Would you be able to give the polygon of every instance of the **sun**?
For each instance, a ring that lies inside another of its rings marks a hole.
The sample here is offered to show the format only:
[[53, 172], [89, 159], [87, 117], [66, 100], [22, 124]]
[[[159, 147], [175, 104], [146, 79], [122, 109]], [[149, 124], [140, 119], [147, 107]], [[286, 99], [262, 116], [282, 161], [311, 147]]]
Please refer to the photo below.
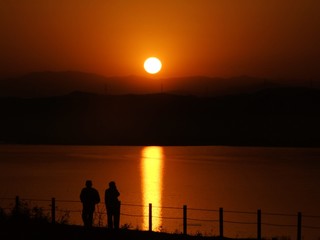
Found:
[[144, 67], [145, 71], [151, 74], [155, 74], [159, 72], [160, 71], [162, 67], [162, 63], [161, 62], [158, 58], [154, 57], [151, 57], [147, 59], [146, 60], [144, 63]]

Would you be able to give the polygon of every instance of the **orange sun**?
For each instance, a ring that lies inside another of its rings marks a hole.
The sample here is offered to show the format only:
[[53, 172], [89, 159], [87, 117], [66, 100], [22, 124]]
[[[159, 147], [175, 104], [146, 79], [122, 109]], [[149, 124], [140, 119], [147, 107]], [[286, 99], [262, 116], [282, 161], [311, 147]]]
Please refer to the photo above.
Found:
[[151, 74], [155, 74], [159, 72], [160, 71], [162, 67], [162, 63], [161, 62], [158, 58], [154, 57], [151, 57], [147, 59], [146, 60], [144, 63], [144, 67], [145, 71]]

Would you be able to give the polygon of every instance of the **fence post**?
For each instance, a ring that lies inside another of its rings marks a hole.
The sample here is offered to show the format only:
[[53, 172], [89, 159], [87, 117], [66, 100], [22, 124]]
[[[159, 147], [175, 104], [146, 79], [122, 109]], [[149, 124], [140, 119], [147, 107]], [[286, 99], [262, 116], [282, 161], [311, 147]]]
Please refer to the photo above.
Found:
[[219, 225], [220, 239], [221, 240], [223, 239], [223, 208], [220, 208], [219, 211]]
[[187, 205], [183, 205], [183, 234], [186, 235], [187, 235]]
[[297, 229], [297, 240], [301, 240], [302, 238], [301, 239], [302, 231], [301, 232], [302, 225], [302, 213], [300, 212], [298, 212], [298, 216]]
[[261, 240], [261, 209], [258, 209], [257, 212], [257, 240]]
[[152, 203], [149, 203], [149, 231], [152, 231]]
[[55, 198], [52, 198], [51, 205], [51, 212], [52, 224], [55, 224], [55, 211], [56, 207]]

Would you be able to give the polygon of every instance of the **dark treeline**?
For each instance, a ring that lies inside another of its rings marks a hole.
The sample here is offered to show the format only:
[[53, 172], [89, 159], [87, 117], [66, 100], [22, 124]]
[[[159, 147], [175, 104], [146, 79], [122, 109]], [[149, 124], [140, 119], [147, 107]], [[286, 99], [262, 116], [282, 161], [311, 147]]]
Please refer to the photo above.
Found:
[[0, 122], [0, 142], [5, 143], [40, 144], [136, 145], [223, 145], [246, 146], [290, 146], [311, 147], [320, 146], [320, 90], [305, 88], [269, 88], [250, 94], [233, 95], [221, 97], [201, 97], [166, 94], [134, 95], [99, 95], [80, 92], [75, 92], [68, 95], [55, 97], [25, 99], [21, 98], [0, 98], [1, 115]]

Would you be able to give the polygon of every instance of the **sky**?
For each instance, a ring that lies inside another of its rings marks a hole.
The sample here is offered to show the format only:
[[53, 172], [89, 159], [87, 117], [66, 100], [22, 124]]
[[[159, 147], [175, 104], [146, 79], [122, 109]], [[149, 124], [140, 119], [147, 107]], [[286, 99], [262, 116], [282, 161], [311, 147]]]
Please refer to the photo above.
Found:
[[81, 71], [99, 74], [106, 76], [146, 75], [142, 65], [146, 58], [152, 56], [158, 57], [162, 62], [163, 67], [158, 76], [165, 77], [195, 76], [228, 77], [244, 75], [273, 78], [291, 78], [320, 79], [320, 0], [141, 0], [0, 0], [0, 78], [19, 75], [36, 71]]

